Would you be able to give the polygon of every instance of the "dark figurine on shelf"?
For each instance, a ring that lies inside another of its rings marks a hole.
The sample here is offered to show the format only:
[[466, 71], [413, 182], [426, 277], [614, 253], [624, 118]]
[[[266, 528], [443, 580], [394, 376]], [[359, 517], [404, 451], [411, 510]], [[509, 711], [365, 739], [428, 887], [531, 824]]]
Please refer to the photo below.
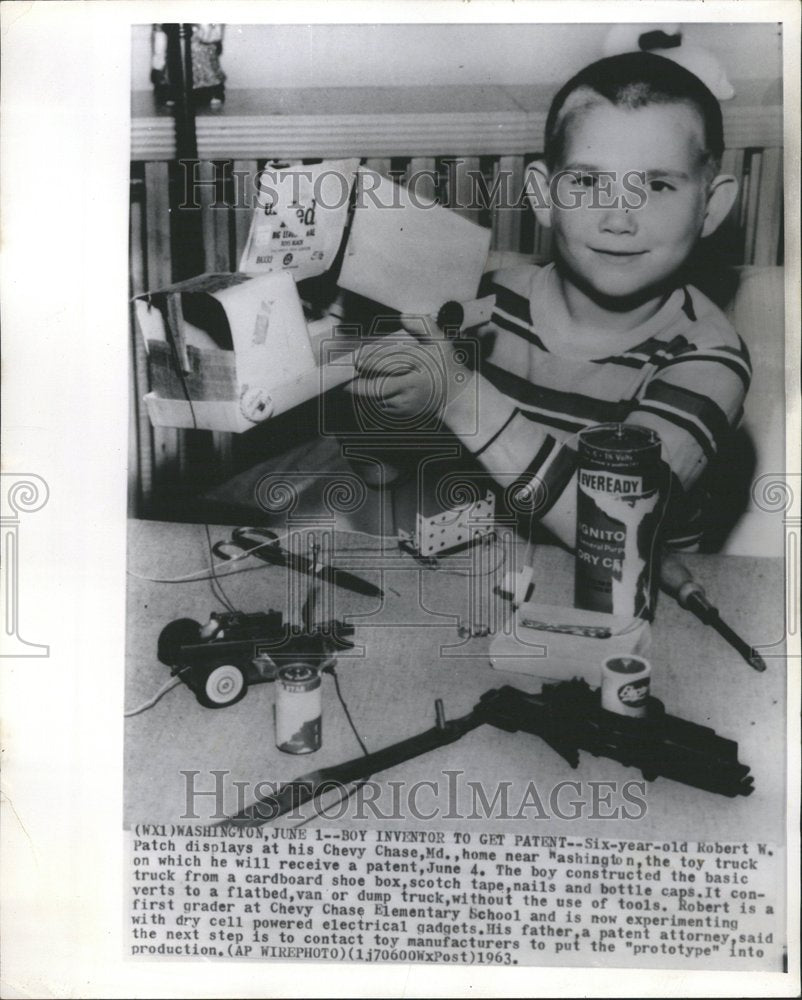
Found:
[[[225, 75], [220, 64], [224, 26], [220, 24], [192, 24], [191, 49], [193, 86], [192, 96], [195, 107], [208, 105], [211, 109], [220, 109], [225, 99]], [[157, 103], [162, 106], [171, 107], [176, 103], [178, 81], [171, 79], [170, 67], [168, 57], [168, 29], [175, 26], [154, 23], [152, 32], [151, 77]]]

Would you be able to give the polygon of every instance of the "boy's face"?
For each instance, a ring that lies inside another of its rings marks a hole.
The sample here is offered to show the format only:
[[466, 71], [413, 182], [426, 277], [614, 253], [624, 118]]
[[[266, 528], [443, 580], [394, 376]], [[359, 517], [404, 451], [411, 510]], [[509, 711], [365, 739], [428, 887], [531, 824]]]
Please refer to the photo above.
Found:
[[[703, 163], [704, 135], [700, 116], [691, 108], [681, 104], [648, 105], [635, 110], [602, 104], [576, 113], [573, 120], [567, 123], [563, 158], [553, 177], [551, 220], [559, 255], [579, 285], [608, 299], [628, 299], [659, 288], [687, 259], [703, 228], [708, 182]], [[613, 177], [594, 178], [596, 171], [605, 171]], [[633, 170], [646, 175], [642, 178], [631, 179]], [[630, 176], [628, 191], [624, 178]]]

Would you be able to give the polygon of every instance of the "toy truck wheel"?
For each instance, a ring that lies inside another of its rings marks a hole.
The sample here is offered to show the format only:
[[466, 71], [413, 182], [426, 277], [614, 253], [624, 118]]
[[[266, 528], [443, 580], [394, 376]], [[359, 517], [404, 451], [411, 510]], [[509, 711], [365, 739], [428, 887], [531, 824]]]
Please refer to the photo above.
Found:
[[247, 690], [247, 685], [243, 672], [238, 666], [231, 664], [224, 664], [209, 669], [201, 680], [200, 689], [197, 694], [198, 700], [207, 707], [214, 708], [225, 707], [233, 704], [243, 698]]
[[160, 633], [157, 650], [158, 659], [167, 666], [176, 666], [179, 661], [179, 652], [182, 645], [200, 641], [200, 635], [201, 627], [199, 623], [191, 619], [185, 618], [170, 622]]

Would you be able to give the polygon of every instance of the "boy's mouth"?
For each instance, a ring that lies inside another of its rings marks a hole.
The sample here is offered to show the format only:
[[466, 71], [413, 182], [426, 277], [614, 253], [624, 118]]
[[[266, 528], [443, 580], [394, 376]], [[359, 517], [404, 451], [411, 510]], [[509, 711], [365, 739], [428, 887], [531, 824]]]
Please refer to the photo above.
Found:
[[605, 258], [620, 259], [624, 260], [629, 259], [643, 255], [648, 252], [647, 250], [637, 251], [607, 250], [598, 248], [589, 248], [595, 253]]

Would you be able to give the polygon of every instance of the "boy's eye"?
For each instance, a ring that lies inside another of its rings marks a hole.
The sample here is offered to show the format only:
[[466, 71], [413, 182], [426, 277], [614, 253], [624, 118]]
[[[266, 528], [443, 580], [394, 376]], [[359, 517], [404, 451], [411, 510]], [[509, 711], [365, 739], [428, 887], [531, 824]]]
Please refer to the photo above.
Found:
[[651, 191], [658, 193], [669, 191], [673, 191], [676, 189], [670, 184], [663, 180], [652, 180], [649, 186]]

